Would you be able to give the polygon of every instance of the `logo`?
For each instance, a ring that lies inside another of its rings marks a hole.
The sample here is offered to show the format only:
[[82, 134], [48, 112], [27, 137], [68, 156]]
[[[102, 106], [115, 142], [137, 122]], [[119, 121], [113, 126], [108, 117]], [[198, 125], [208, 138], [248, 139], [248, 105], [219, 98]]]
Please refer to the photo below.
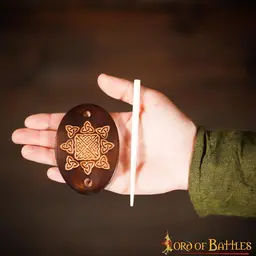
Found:
[[165, 249], [161, 252], [166, 255], [168, 254], [168, 253], [173, 251], [172, 246], [172, 241], [169, 236], [169, 233], [167, 232], [165, 237], [165, 241], [162, 243], [165, 247]]
[[210, 238], [206, 241], [190, 242], [192, 241], [175, 241], [172, 239], [167, 231], [163, 242], [162, 243], [163, 247], [162, 254], [167, 255], [177, 255], [175, 254], [182, 255], [199, 255], [197, 254], [204, 255], [218, 255], [243, 256], [247, 255], [249, 256], [252, 249], [252, 243], [248, 241], [236, 241], [232, 240], [218, 241], [214, 238]]

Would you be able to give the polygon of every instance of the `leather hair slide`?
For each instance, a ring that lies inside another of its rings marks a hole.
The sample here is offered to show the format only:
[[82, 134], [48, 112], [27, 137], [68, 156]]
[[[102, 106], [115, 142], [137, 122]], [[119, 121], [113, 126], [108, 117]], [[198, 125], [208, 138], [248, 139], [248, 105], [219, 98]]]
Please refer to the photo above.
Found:
[[114, 121], [108, 112], [99, 106], [91, 104], [83, 104], [70, 109], [63, 118], [57, 130], [56, 147], [55, 151], [57, 164], [61, 174], [68, 185], [76, 191], [82, 194], [94, 194], [99, 192], [107, 186], [111, 179], [117, 166], [119, 155], [119, 142], [118, 131]]

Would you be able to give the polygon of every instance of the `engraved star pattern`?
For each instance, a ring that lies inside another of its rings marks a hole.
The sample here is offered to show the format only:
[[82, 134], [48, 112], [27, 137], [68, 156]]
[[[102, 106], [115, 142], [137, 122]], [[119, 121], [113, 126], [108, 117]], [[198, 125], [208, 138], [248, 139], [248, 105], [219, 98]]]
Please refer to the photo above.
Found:
[[91, 173], [94, 167], [109, 170], [110, 166], [106, 155], [110, 150], [114, 148], [114, 144], [107, 140], [110, 127], [108, 126], [99, 127], [94, 130], [92, 124], [87, 120], [81, 128], [77, 126], [67, 125], [65, 127], [67, 134], [69, 139], [65, 142], [60, 145], [60, 149], [68, 153], [69, 154], [66, 159], [65, 167], [66, 171], [70, 171], [80, 166], [87, 175]]

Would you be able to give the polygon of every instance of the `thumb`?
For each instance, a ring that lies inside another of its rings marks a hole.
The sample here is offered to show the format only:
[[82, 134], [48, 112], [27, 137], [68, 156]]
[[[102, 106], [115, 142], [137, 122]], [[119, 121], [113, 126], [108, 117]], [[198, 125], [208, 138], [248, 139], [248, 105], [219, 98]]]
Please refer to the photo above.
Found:
[[[125, 102], [131, 104], [133, 103], [133, 87], [134, 87], [132, 82], [127, 80], [111, 76], [105, 74], [101, 74], [98, 78], [98, 83], [100, 88], [108, 95], [113, 98], [124, 101]], [[141, 86], [141, 93], [140, 91], [141, 99], [141, 104], [144, 100], [145, 103], [145, 98], [149, 96], [152, 94], [152, 90]]]

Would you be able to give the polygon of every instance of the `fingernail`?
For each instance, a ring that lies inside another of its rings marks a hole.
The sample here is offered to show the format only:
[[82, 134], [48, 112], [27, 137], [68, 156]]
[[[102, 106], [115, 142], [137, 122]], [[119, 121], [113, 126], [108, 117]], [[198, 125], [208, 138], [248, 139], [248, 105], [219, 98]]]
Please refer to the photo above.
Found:
[[32, 116], [28, 116], [25, 120], [25, 125], [29, 125], [30, 126], [36, 123], [37, 121], [36, 117], [34, 116], [36, 115], [30, 115]]
[[24, 122], [26, 128], [27, 127], [28, 128], [35, 127], [36, 122], [37, 124], [37, 120], [34, 116], [30, 116], [26, 118]]
[[51, 178], [53, 174], [53, 170], [49, 169], [47, 172], [48, 179], [49, 178]]
[[99, 81], [103, 78], [101, 77], [107, 76], [103, 73], [102, 73], [98, 76], [98, 81]]
[[20, 137], [20, 133], [16, 131], [15, 130], [12, 134], [12, 140], [14, 143], [18, 143], [17, 142]]
[[30, 125], [31, 121], [31, 117], [33, 116], [30, 116], [26, 118], [24, 122], [25, 124], [25, 126]]
[[34, 151], [33, 147], [28, 146], [24, 146], [21, 151], [22, 155], [27, 155]]

